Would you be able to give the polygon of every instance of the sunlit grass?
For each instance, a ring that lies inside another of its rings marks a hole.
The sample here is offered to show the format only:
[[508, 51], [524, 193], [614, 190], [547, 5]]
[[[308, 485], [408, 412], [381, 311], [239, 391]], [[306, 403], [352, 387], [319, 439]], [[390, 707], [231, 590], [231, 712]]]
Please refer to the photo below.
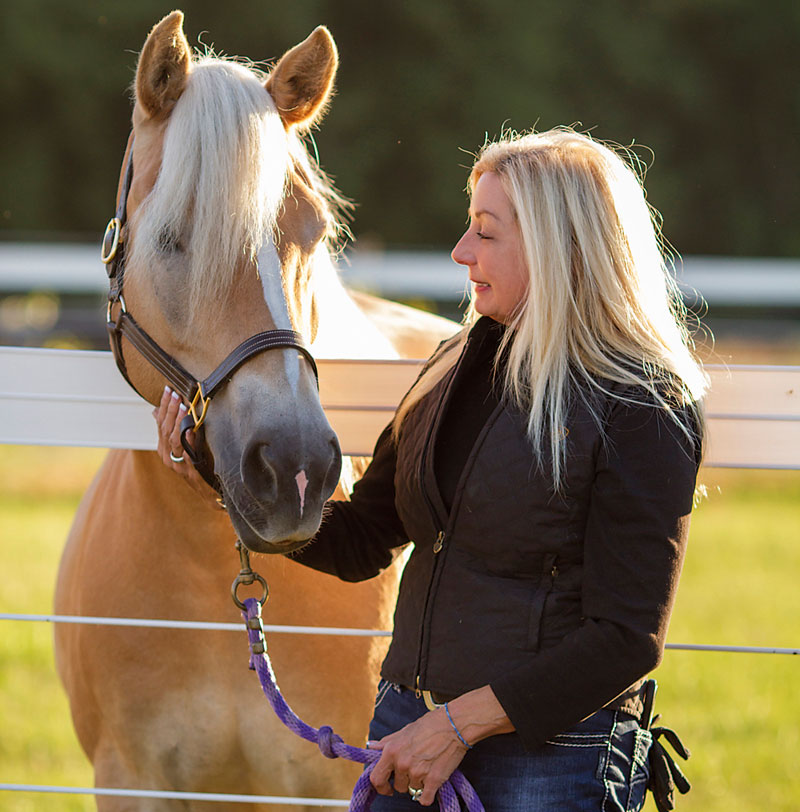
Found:
[[[694, 789], [677, 803], [680, 812], [759, 812], [763, 810], [794, 812], [800, 807], [800, 781], [793, 756], [800, 751], [800, 658], [788, 655], [719, 653], [668, 651], [656, 675], [660, 685], [658, 706], [668, 726], [673, 726], [694, 753], [686, 768]], [[693, 515], [690, 544], [669, 636], [670, 642], [800, 648], [800, 592], [795, 581], [800, 568], [800, 472], [705, 471], [702, 477], [710, 493]], [[651, 812], [656, 808], [650, 799], [646, 809]]]
[[[0, 446], [0, 611], [39, 614], [52, 612], [52, 596], [60, 553], [77, 504], [105, 452], [95, 450]], [[11, 783], [93, 786], [92, 770], [73, 734], [67, 701], [56, 674], [53, 654], [52, 629], [49, 624], [3, 621], [0, 633], [0, 782]], [[95, 809], [93, 798], [81, 796], [0, 793], [1, 812], [35, 812], [39, 810], [61, 810], [83, 812]]]
[[[660, 683], [658, 707], [666, 724], [675, 728], [694, 753], [685, 769], [695, 788], [677, 801], [679, 812], [796, 812], [800, 806], [800, 777], [794, 763], [800, 746], [800, 658], [782, 655], [728, 654], [669, 651], [656, 675]], [[702, 475], [710, 493], [694, 514], [689, 551], [670, 633], [670, 642], [800, 647], [800, 593], [795, 582], [800, 571], [800, 472], [707, 471]], [[104, 452], [81, 449], [0, 447], [0, 612], [49, 613], [59, 556], [74, 511]], [[52, 630], [48, 625], [3, 621], [0, 631], [0, 782], [91, 786], [93, 776], [72, 732], [67, 704], [53, 665]], [[95, 809], [93, 801], [86, 797], [0, 793], [0, 812]], [[645, 809], [655, 812], [651, 799]]]

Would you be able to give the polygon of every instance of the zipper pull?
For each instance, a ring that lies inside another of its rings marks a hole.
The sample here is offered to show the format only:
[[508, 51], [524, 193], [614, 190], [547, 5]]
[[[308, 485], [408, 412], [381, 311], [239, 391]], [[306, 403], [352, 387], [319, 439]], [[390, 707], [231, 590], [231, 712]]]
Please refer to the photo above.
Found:
[[417, 699], [421, 699], [422, 697], [422, 691], [419, 686], [419, 675], [417, 675], [415, 679], [415, 695]]
[[434, 554], [438, 554], [442, 550], [445, 534], [443, 530], [440, 530], [438, 535], [435, 541], [433, 546], [433, 550]]

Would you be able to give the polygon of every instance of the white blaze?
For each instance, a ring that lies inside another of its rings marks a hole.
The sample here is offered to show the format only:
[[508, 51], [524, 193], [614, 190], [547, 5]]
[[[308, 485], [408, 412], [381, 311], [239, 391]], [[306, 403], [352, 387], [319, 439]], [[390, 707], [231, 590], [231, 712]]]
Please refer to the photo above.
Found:
[[304, 506], [305, 494], [308, 483], [308, 479], [304, 470], [302, 470], [296, 475], [295, 479], [297, 486], [300, 499], [300, 517], [302, 518], [304, 510]]
[[[257, 257], [257, 265], [266, 304], [274, 322], [276, 329], [285, 330], [292, 330], [293, 326], [291, 322], [282, 281], [282, 270], [277, 250], [273, 240], [269, 239], [263, 243], [262, 247]], [[295, 350], [283, 350], [283, 356], [288, 381], [294, 393], [296, 394], [300, 371], [300, 358]]]

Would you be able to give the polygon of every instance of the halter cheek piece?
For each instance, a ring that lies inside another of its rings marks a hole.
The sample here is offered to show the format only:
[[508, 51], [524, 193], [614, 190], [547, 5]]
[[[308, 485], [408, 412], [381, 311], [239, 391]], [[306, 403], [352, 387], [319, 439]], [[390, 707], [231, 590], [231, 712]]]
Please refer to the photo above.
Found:
[[[126, 339], [152, 367], [164, 377], [175, 391], [189, 404], [188, 413], [181, 423], [181, 442], [190, 459], [204, 479], [222, 495], [221, 485], [214, 472], [212, 462], [204, 441], [203, 426], [212, 397], [230, 380], [234, 372], [249, 359], [267, 350], [294, 348], [308, 360], [318, 381], [317, 367], [301, 335], [293, 330], [268, 330], [252, 336], [235, 348], [206, 379], [198, 380], [160, 346], [136, 321], [127, 309], [123, 295], [125, 256], [125, 231], [127, 202], [133, 175], [133, 138], [131, 138], [115, 215], [108, 223], [102, 242], [101, 258], [106, 267], [110, 285], [107, 310], [107, 326], [112, 350], [118, 369], [131, 387], [141, 395], [129, 377], [122, 350], [122, 338]], [[187, 442], [186, 435], [189, 430], [195, 430], [196, 449]], [[111, 309], [118, 305], [119, 309], [115, 319]]]

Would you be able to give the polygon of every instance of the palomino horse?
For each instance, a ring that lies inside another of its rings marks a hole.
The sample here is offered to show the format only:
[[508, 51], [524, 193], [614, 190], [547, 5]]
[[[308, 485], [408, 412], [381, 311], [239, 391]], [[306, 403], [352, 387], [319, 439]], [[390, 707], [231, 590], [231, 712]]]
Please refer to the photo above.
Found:
[[[328, 254], [334, 195], [306, 154], [297, 133], [314, 122], [327, 102], [337, 63], [334, 42], [322, 27], [284, 56], [265, 80], [243, 66], [209, 57], [193, 58], [182, 30], [182, 15], [175, 11], [155, 26], [145, 44], [137, 68], [132, 180], [128, 197], [125, 242], [125, 308], [161, 347], [194, 374], [208, 375], [226, 354], [248, 336], [273, 328], [292, 328], [312, 338], [314, 353], [336, 357], [397, 357], [394, 338], [401, 338], [403, 355], [422, 357], [454, 327], [452, 323], [365, 298], [359, 308], [339, 284]], [[67, 614], [238, 620], [228, 589], [238, 567], [234, 544], [238, 534], [254, 550], [281, 550], [280, 541], [309, 538], [319, 525], [321, 508], [339, 472], [338, 447], [318, 403], [311, 364], [294, 348], [256, 354], [237, 370], [211, 403], [205, 423], [207, 443], [223, 484], [229, 514], [208, 505], [151, 452], [111, 451], [81, 504], [64, 553], [56, 593], [56, 611]], [[311, 745], [288, 734], [270, 712], [247, 665], [246, 638], [230, 633], [58, 625], [56, 632], [57, 665], [68, 694], [78, 739], [94, 765], [96, 786], [317, 797], [347, 797], [359, 768], [325, 759]], [[382, 645], [371, 639], [276, 635], [269, 647], [286, 696], [301, 716], [314, 725], [329, 724], [349, 742], [364, 740]], [[398, 578], [394, 571], [364, 584], [346, 585], [275, 554], [254, 562], [272, 588], [265, 615], [267, 623], [386, 628]], [[158, 402], [165, 381], [123, 337], [122, 352], [128, 378], [149, 401]], [[218, 809], [216, 804], [98, 797], [99, 810]], [[122, 303], [110, 307], [110, 321], [118, 317]], [[306, 476], [305, 494], [299, 488], [299, 471]]]

